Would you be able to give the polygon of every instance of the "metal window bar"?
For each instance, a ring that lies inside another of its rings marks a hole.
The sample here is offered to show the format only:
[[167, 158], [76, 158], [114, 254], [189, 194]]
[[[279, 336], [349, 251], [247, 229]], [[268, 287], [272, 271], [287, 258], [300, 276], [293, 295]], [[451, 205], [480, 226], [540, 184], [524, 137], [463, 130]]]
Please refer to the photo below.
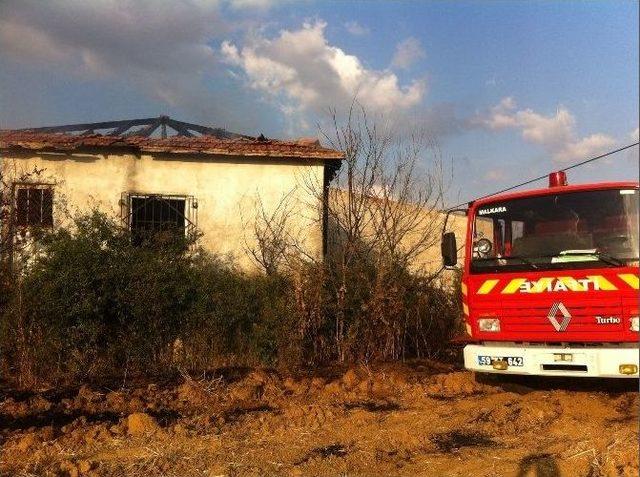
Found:
[[185, 237], [194, 238], [197, 231], [197, 201], [194, 196], [140, 193], [136, 192], [122, 192], [120, 202], [122, 225], [131, 231], [140, 230], [149, 230], [158, 231], [169, 228], [184, 229]]
[[51, 184], [16, 183], [14, 186], [15, 222], [17, 226], [53, 227], [53, 188]]

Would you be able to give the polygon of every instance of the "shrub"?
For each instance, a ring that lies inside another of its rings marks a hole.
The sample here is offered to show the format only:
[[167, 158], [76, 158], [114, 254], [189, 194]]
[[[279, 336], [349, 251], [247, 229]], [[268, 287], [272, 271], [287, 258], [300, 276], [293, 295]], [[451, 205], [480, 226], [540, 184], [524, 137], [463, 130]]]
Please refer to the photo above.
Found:
[[[3, 336], [3, 351], [18, 367], [23, 375], [45, 375], [54, 371], [75, 376], [85, 376], [111, 369], [127, 369], [132, 365], [154, 365], [160, 362], [167, 352], [167, 347], [175, 338], [196, 291], [190, 279], [190, 261], [179, 244], [158, 248], [134, 247], [127, 233], [103, 214], [93, 213], [77, 218], [73, 232], [61, 229], [42, 238], [43, 254], [26, 268], [16, 284], [13, 299], [4, 318], [12, 332]], [[12, 356], [12, 350], [18, 352], [18, 356]]]
[[104, 214], [95, 212], [77, 218], [72, 229], [61, 229], [40, 238], [41, 253], [6, 283], [1, 324], [0, 349], [4, 370], [25, 386], [41, 381], [69, 381], [111, 376], [164, 373], [182, 367], [195, 371], [221, 365], [262, 365], [288, 367], [311, 366], [333, 362], [435, 356], [447, 345], [455, 315], [455, 303], [449, 292], [431, 285], [398, 264], [370, 256], [343, 268], [330, 257], [323, 263], [299, 263], [289, 274], [248, 275], [240, 271], [230, 262], [203, 252], [194, 244], [166, 241], [156, 246], [135, 246], [128, 232]]

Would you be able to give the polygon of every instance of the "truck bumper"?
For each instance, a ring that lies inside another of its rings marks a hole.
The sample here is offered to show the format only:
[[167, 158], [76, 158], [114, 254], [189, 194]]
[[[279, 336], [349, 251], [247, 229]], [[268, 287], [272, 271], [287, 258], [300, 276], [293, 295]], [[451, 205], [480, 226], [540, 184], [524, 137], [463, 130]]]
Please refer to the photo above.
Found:
[[543, 347], [536, 346], [498, 345], [467, 345], [464, 349], [464, 362], [467, 369], [479, 372], [506, 374], [565, 376], [605, 377], [616, 378], [638, 378], [640, 366], [640, 352], [638, 346], [632, 347]]

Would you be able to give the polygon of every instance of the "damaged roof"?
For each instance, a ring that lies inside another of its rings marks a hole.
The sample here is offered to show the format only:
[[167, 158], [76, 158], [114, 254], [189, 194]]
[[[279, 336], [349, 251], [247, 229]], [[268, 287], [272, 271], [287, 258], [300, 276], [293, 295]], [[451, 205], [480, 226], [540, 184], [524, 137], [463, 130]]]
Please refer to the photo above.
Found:
[[323, 147], [317, 139], [302, 139], [295, 141], [286, 141], [267, 139], [263, 137], [255, 138], [248, 137], [222, 138], [207, 135], [197, 136], [175, 136], [160, 138], [129, 135], [73, 134], [37, 132], [26, 130], [0, 130], [0, 150], [13, 151], [71, 152], [90, 149], [108, 149], [112, 150], [123, 149], [143, 153], [196, 154], [274, 158], [291, 158], [333, 160], [340, 160], [344, 158], [343, 152]]

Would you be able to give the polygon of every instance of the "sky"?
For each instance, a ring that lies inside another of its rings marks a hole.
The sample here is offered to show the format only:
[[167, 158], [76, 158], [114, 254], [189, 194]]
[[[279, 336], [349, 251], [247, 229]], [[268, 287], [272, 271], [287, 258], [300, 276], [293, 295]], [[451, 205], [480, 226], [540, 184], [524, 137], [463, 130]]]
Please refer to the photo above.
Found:
[[[453, 172], [454, 182], [449, 201], [464, 201], [638, 141], [639, 90], [638, 1], [561, 2], [439, 1], [186, 0], [182, 1], [140, 0], [0, 0], [0, 128], [30, 127], [169, 115], [179, 120], [223, 127], [235, 132], [279, 138], [316, 136], [334, 108], [341, 117], [355, 98], [375, 120], [397, 125], [398, 130], [424, 129], [435, 139]], [[569, 172], [569, 182], [638, 179], [638, 147]]]

